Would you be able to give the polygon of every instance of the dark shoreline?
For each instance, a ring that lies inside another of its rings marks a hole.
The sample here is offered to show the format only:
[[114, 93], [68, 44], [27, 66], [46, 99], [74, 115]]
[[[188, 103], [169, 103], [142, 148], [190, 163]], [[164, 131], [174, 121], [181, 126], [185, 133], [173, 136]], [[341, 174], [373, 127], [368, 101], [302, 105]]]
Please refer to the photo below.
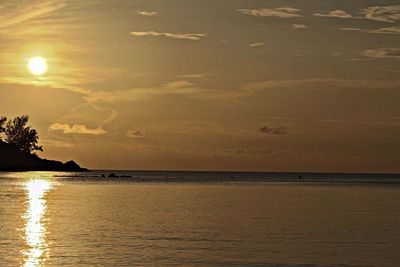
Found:
[[38, 155], [25, 152], [21, 150], [16, 146], [11, 144], [6, 143], [0, 140], [0, 172], [13, 172], [36, 171], [58, 171], [81, 172], [86, 172], [90, 170], [80, 167], [77, 163], [71, 160], [64, 163], [60, 161], [44, 159], [40, 158]]

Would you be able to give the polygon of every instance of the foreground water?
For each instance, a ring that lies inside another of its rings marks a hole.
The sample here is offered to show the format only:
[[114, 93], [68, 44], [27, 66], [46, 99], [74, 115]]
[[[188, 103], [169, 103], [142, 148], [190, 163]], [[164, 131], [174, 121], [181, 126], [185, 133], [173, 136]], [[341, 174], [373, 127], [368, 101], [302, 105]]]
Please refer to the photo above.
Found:
[[400, 266], [400, 178], [395, 175], [376, 175], [302, 174], [302, 179], [296, 174], [208, 173], [141, 172], [125, 173], [116, 173], [120, 178], [104, 179], [101, 172], [76, 174], [31, 172], [27, 173], [0, 173], [0, 266], [140, 266], [144, 265], [266, 266]]

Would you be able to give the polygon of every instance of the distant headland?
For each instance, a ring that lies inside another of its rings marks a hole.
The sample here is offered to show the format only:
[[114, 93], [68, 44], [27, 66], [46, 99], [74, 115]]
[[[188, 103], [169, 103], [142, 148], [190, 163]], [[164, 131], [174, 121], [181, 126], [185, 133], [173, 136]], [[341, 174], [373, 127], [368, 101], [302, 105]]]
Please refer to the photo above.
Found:
[[[90, 170], [81, 167], [72, 160], [65, 163], [53, 160], [43, 159], [34, 153], [36, 151], [43, 151], [43, 147], [38, 145], [38, 140], [39, 138], [36, 130], [27, 125], [30, 116], [24, 115], [23, 116], [14, 118], [7, 121], [7, 117], [0, 117], [0, 171], [67, 171], [71, 172], [86, 171]], [[4, 141], [2, 138], [4, 135]]]

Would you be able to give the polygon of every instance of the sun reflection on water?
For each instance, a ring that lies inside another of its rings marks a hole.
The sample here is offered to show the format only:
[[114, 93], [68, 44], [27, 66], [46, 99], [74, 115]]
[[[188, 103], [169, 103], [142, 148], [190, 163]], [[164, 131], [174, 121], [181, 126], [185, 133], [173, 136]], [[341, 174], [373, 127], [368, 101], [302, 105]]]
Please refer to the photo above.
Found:
[[23, 253], [25, 258], [24, 261], [24, 266], [31, 267], [41, 266], [45, 259], [48, 246], [45, 239], [46, 229], [44, 218], [47, 207], [46, 193], [52, 189], [53, 185], [51, 181], [40, 179], [28, 181], [25, 185], [25, 189], [27, 193], [27, 198], [26, 211], [24, 215], [25, 223], [25, 239], [26, 247]]

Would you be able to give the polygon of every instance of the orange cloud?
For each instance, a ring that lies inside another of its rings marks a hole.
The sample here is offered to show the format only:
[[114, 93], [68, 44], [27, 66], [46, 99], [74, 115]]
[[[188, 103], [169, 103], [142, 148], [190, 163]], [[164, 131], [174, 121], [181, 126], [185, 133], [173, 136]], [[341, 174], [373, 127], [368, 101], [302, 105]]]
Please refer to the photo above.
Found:
[[68, 124], [54, 123], [56, 124], [52, 124], [49, 128], [51, 130], [57, 131], [57, 130], [61, 131], [66, 134], [81, 134], [98, 135], [102, 135], [108, 133], [101, 127], [99, 127], [95, 129], [91, 129], [84, 125], [76, 124], [71, 126]]

